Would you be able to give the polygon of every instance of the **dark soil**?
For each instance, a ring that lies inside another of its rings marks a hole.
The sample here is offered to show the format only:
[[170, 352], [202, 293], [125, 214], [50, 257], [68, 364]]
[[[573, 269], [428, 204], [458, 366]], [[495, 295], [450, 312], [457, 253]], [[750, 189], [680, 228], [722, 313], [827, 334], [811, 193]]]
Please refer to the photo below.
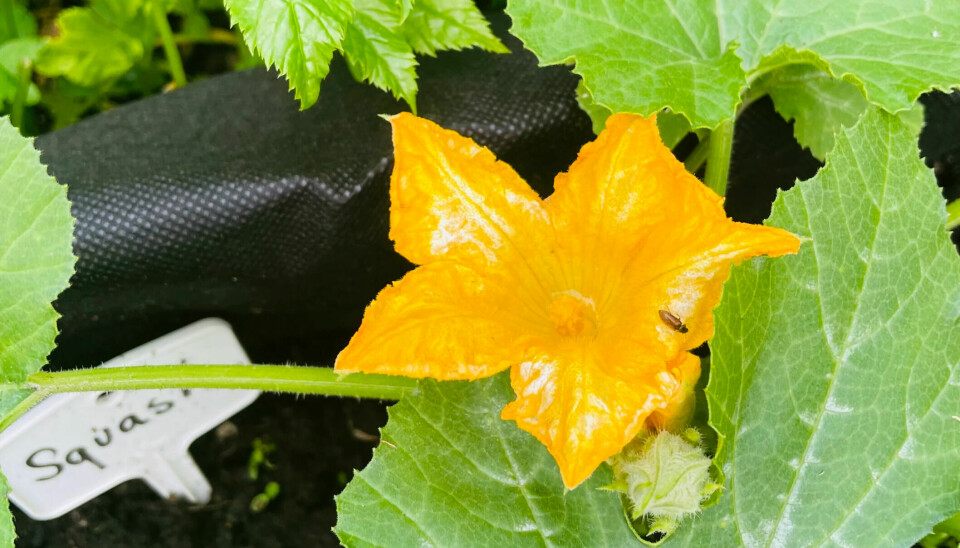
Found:
[[[45, 522], [35, 522], [13, 507], [20, 547], [184, 547], [255, 546], [264, 548], [298, 546], [338, 546], [331, 529], [337, 521], [333, 496], [341, 491], [356, 470], [366, 466], [380, 428], [386, 421], [385, 405], [377, 402], [314, 397], [302, 398], [264, 393], [257, 401], [234, 417], [227, 426], [209, 432], [192, 444], [191, 453], [213, 487], [212, 501], [204, 506], [164, 501], [141, 480], [127, 482], [60, 518]], [[257, 437], [276, 446], [267, 457], [272, 466], [262, 466], [257, 481], [248, 476], [248, 462]], [[250, 502], [271, 481], [280, 485], [280, 495], [259, 512], [250, 511]]]

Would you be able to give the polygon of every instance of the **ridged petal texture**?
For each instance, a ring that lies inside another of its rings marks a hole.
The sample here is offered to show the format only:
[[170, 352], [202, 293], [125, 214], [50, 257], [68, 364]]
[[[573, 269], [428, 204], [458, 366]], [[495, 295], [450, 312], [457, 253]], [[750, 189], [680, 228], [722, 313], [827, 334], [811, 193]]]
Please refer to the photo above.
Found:
[[596, 141], [585, 146], [568, 173], [558, 175], [554, 194], [544, 201], [509, 167], [473, 141], [424, 119], [405, 114], [392, 117], [396, 161], [391, 184], [391, 237], [402, 255], [421, 266], [382, 292], [367, 310], [361, 327], [337, 361], [337, 370], [373, 372], [450, 380], [483, 378], [509, 368], [516, 397], [501, 413], [541, 441], [556, 459], [566, 487], [573, 488], [588, 478], [604, 460], [617, 453], [644, 428], [670, 427], [690, 413], [692, 388], [700, 374], [699, 360], [688, 352], [713, 336], [712, 309], [716, 306], [731, 263], [762, 254], [775, 256], [798, 251], [799, 239], [784, 230], [733, 222], [726, 217], [719, 197], [683, 168], [661, 141], [654, 118], [622, 114], [612, 116]]

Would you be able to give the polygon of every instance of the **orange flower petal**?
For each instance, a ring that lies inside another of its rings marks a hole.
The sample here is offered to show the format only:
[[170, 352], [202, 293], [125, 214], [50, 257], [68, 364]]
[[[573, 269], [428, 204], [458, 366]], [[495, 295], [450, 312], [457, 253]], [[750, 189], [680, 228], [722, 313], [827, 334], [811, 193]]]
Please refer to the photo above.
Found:
[[[596, 304], [600, 336], [617, 345], [629, 339], [670, 360], [679, 352], [695, 348], [713, 335], [712, 309], [718, 304], [723, 281], [727, 278], [730, 264], [762, 253], [773, 256], [797, 252], [799, 239], [780, 229], [732, 222], [723, 211], [723, 199], [692, 176], [661, 142], [654, 117], [620, 114], [611, 116], [597, 140], [584, 146], [568, 173], [557, 177], [556, 191], [546, 202], [556, 232], [557, 254], [568, 281]], [[661, 320], [661, 310], [677, 318], [683, 325], [680, 331]]]
[[[661, 141], [654, 117], [646, 118], [635, 115], [617, 114], [608, 118], [606, 128], [595, 141], [585, 145], [568, 171], [556, 176], [555, 191], [545, 202], [568, 266], [575, 269], [570, 278], [601, 289], [607, 280], [607, 272], [627, 263], [639, 244], [664, 245], [668, 242], [650, 242], [649, 228], [657, 223], [670, 222], [675, 215], [679, 188], [688, 193], [691, 189], [677, 183], [694, 177], [685, 171]], [[704, 197], [713, 193], [701, 183], [697, 182]], [[713, 194], [712, 203], [703, 205], [716, 208], [721, 199]]]
[[[670, 226], [659, 226], [650, 230], [656, 240], [678, 242], [673, 246], [648, 245], [639, 250], [623, 272], [616, 298], [607, 309], [607, 317], [612, 324], [605, 334], [616, 340], [640, 339], [645, 345], [657, 340], [663, 347], [663, 355], [695, 349], [714, 335], [713, 310], [719, 303], [724, 281], [729, 277], [730, 265], [758, 255], [777, 256], [798, 251], [800, 240], [793, 235], [779, 229], [733, 222], [727, 219], [711, 219], [704, 214], [699, 223], [692, 219]], [[667, 311], [681, 321], [686, 332], [681, 332], [663, 321], [659, 311]], [[640, 329], [640, 325], [653, 326], [652, 330]]]
[[336, 371], [393, 374], [414, 377], [430, 377], [443, 380], [476, 379], [493, 375], [513, 365], [529, 343], [530, 335], [534, 330], [526, 319], [501, 306], [511, 300], [497, 287], [469, 269], [451, 262], [440, 262], [415, 269], [399, 281], [384, 289], [366, 310], [361, 327], [338, 357], [335, 366]]
[[516, 421], [520, 428], [532, 434], [545, 445], [557, 462], [565, 485], [572, 489], [588, 478], [601, 463], [618, 452], [640, 432], [651, 413], [668, 406], [680, 393], [683, 385], [673, 376], [660, 368], [658, 361], [643, 354], [620, 351], [614, 355], [596, 347], [567, 341], [557, 347], [528, 354], [523, 363], [511, 370], [511, 381], [518, 398], [503, 409], [502, 418]]
[[391, 236], [398, 252], [416, 264], [426, 264], [439, 259], [453, 260], [468, 266], [513, 268], [522, 261], [521, 255], [530, 255], [549, 228], [547, 216], [540, 198], [508, 165], [497, 160], [488, 149], [453, 131], [442, 128], [431, 121], [403, 113], [391, 118], [395, 151], [395, 165], [391, 180]]

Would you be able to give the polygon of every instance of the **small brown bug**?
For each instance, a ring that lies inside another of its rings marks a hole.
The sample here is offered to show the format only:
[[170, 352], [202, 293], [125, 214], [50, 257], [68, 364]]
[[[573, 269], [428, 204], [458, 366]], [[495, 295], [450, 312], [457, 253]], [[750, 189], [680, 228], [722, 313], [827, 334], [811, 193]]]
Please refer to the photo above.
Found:
[[660, 319], [669, 326], [680, 333], [688, 333], [688, 328], [677, 316], [666, 310], [659, 310]]

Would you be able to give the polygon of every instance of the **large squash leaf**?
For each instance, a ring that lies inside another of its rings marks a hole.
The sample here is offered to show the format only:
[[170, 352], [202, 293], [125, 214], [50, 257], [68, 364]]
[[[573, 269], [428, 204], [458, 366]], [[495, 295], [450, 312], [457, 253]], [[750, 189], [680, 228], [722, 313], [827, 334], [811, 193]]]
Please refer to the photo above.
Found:
[[596, 101], [616, 112], [627, 111], [648, 114], [666, 107], [686, 115], [695, 127], [713, 127], [734, 115], [740, 92], [753, 79], [777, 67], [767, 64], [781, 46], [812, 53], [833, 75], [861, 86], [869, 100], [892, 112], [908, 109], [920, 93], [934, 87], [946, 88], [960, 83], [960, 13], [951, 2], [916, 0], [857, 0], [838, 2], [831, 0], [719, 0], [710, 3], [697, 0], [627, 0], [612, 2], [601, 0], [510, 0], [508, 10], [514, 22], [513, 31], [546, 65], [573, 61]]
[[515, 397], [505, 373], [492, 378], [470, 382], [448, 382], [422, 381], [418, 391], [390, 409], [390, 421], [382, 433], [382, 442], [368, 467], [357, 474], [338, 499], [337, 535], [347, 546], [606, 546], [618, 548], [639, 544], [627, 525], [618, 495], [597, 488], [613, 481], [609, 469], [603, 466], [588, 481], [566, 494], [557, 466], [542, 444], [511, 422], [500, 419], [500, 412], [505, 403]]
[[[31, 392], [20, 388], [27, 375], [40, 369], [46, 362], [47, 355], [53, 350], [58, 316], [51, 303], [66, 286], [73, 271], [72, 237], [73, 223], [65, 189], [48, 175], [29, 139], [23, 138], [6, 118], [0, 118], [0, 418]], [[6, 496], [9, 489], [4, 478], [0, 475], [0, 546], [13, 546], [14, 535], [13, 524]]]
[[914, 136], [898, 117], [870, 110], [855, 128], [842, 132], [821, 173], [778, 197], [769, 223], [809, 238], [797, 256], [751, 262], [734, 269], [717, 312], [711, 375], [707, 391], [712, 423], [722, 438], [716, 461], [727, 476], [722, 499], [670, 538], [669, 546], [908, 546], [960, 506], [960, 423], [953, 417], [960, 414], [960, 260], [944, 229], [944, 204], [932, 174], [920, 161]]

